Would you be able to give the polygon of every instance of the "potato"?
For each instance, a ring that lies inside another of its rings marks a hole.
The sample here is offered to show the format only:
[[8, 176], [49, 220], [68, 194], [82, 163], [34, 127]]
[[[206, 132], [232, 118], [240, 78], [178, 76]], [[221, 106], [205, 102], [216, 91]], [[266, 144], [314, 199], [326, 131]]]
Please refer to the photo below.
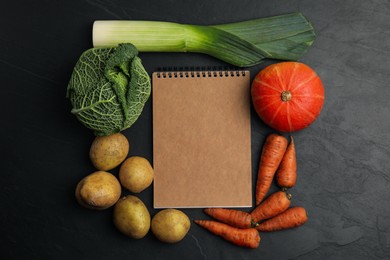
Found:
[[147, 159], [137, 156], [133, 156], [126, 159], [122, 164], [120, 168], [119, 175], [119, 179], [122, 186], [131, 192], [135, 193], [139, 193], [149, 187], [153, 181], [154, 177], [154, 172], [152, 167]]
[[168, 243], [175, 243], [181, 241], [185, 236], [188, 232], [190, 228], [190, 221], [187, 215], [181, 211], [176, 209], [164, 209], [156, 214], [152, 219], [151, 228], [152, 232], [160, 241]]
[[75, 195], [77, 200], [79, 204], [87, 208], [101, 210], [106, 209], [112, 206], [117, 202], [120, 197], [121, 193], [121, 186], [118, 180], [115, 176], [110, 173], [103, 171], [97, 171], [82, 179], [78, 184], [75, 191]]
[[127, 195], [118, 200], [114, 208], [113, 219], [114, 224], [117, 229], [122, 233], [127, 236], [134, 239], [139, 239], [144, 237], [148, 232], [150, 228], [151, 217], [147, 208], [141, 200], [135, 196], [131, 195]]
[[117, 133], [112, 135], [106, 136], [97, 136], [92, 143], [89, 154], [91, 160], [95, 168], [99, 170], [106, 171], [110, 170], [116, 167], [122, 163], [126, 158], [128, 154], [129, 150], [129, 143], [127, 139], [122, 133]]

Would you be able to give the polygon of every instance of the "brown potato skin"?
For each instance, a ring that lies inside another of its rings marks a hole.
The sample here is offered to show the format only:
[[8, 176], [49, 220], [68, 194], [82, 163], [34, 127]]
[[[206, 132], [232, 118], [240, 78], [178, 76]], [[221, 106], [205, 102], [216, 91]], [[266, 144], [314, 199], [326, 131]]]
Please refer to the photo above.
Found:
[[167, 243], [176, 243], [182, 240], [188, 232], [190, 228], [191, 224], [189, 219], [187, 215], [181, 211], [176, 209], [164, 209], [159, 212], [153, 217], [151, 225], [151, 229], [154, 235], [161, 241]]
[[119, 175], [119, 179], [122, 186], [131, 192], [135, 193], [139, 193], [149, 187], [153, 181], [154, 177], [154, 171], [151, 165], [148, 160], [142, 157], [137, 156], [133, 156], [126, 159], [122, 164], [120, 168]]
[[78, 203], [82, 206], [89, 209], [103, 210], [108, 208], [112, 206], [117, 202], [120, 197], [121, 193], [121, 186], [118, 180], [115, 176], [110, 173], [103, 171], [97, 171], [85, 177], [77, 184], [75, 192], [75, 196]]
[[151, 217], [147, 208], [143, 202], [137, 197], [132, 195], [122, 196], [115, 205], [113, 215], [113, 222], [115, 226], [120, 232], [129, 237], [135, 239], [140, 239], [144, 237], [148, 232], [150, 228]]
[[129, 152], [130, 148], [129, 142], [125, 136], [121, 133], [118, 133], [107, 136], [96, 136], [91, 145], [90, 149], [89, 154], [90, 159], [95, 168], [102, 171], [107, 171], [112, 169], [116, 167], [122, 163], [126, 158]]

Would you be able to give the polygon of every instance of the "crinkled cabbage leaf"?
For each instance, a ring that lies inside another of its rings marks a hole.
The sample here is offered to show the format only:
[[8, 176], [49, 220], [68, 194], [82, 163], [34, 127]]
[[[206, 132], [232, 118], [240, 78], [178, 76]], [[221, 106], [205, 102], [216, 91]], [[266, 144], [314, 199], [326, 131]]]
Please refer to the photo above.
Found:
[[100, 136], [108, 135], [122, 131], [128, 128], [137, 120], [141, 113], [146, 102], [150, 96], [151, 88], [150, 78], [148, 74], [145, 70], [138, 55], [138, 51], [134, 45], [126, 43], [122, 44], [115, 48], [93, 48], [85, 51], [80, 57], [74, 68], [67, 90], [67, 95], [70, 100], [73, 107], [71, 111], [86, 127], [93, 130], [95, 135]]

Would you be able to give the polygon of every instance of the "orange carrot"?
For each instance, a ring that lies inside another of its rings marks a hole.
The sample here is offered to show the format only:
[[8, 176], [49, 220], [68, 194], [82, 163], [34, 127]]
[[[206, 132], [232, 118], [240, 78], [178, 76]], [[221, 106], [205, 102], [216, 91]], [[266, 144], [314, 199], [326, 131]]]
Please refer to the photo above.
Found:
[[305, 223], [308, 219], [306, 211], [303, 207], [291, 207], [282, 213], [278, 215], [259, 224], [260, 225], [256, 227], [257, 230], [262, 231], [275, 231], [292, 228], [299, 226]]
[[267, 194], [271, 185], [273, 178], [286, 150], [287, 146], [287, 139], [280, 135], [274, 134], [270, 134], [266, 139], [265, 143], [263, 147], [260, 159], [259, 167], [256, 186], [256, 205], [259, 205], [264, 198]]
[[254, 228], [242, 229], [230, 226], [226, 224], [220, 222], [209, 220], [195, 220], [195, 223], [199, 225], [214, 234], [219, 236], [228, 241], [238, 246], [253, 248], [258, 248], [261, 239], [258, 231]]
[[283, 191], [278, 191], [274, 193], [273, 193], [254, 209], [250, 214], [252, 216], [252, 220], [255, 224], [263, 220], [271, 218], [283, 212], [288, 209], [291, 203], [290, 198], [291, 200], [291, 194], [289, 194]]
[[276, 181], [278, 185], [283, 189], [281, 190], [287, 190], [287, 188], [291, 188], [295, 185], [297, 177], [297, 170], [296, 155], [294, 141], [292, 136], [291, 135], [291, 140], [289, 144], [281, 162], [278, 170], [276, 174]]
[[215, 219], [232, 226], [240, 228], [248, 228], [252, 227], [252, 218], [250, 214], [246, 212], [239, 210], [220, 208], [205, 208], [204, 212]]

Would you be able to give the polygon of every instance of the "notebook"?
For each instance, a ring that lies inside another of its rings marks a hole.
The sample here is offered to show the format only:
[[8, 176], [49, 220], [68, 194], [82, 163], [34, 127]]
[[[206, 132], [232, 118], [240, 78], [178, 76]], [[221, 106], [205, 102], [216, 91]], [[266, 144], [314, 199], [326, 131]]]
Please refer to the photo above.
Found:
[[154, 208], [194, 208], [217, 207], [252, 207], [251, 148], [250, 109], [250, 71], [173, 71], [171, 72], [156, 72], [152, 74], [153, 137], [153, 164], [155, 175], [153, 191]]

